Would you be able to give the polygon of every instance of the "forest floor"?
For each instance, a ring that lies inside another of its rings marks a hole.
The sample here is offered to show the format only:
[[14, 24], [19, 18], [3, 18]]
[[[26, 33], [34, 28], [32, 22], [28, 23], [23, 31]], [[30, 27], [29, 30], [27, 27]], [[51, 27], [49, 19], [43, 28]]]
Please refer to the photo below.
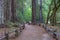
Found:
[[[46, 32], [45, 29], [40, 26], [34, 25], [30, 25], [26, 24], [25, 27], [25, 28], [21, 33], [19, 37], [15, 38], [11, 38], [10, 40], [54, 40], [56, 39], [52, 39], [54, 38]], [[0, 29], [0, 31], [2, 31], [6, 30], [5, 28], [4, 30]], [[4, 32], [0, 33], [2, 34]], [[7, 29], [7, 30], [8, 30], [9, 29]]]
[[27, 25], [27, 23], [25, 28], [26, 29], [24, 29], [19, 37], [14, 40], [56, 40], [51, 37], [53, 36], [50, 36], [40, 25], [40, 27], [36, 25]]

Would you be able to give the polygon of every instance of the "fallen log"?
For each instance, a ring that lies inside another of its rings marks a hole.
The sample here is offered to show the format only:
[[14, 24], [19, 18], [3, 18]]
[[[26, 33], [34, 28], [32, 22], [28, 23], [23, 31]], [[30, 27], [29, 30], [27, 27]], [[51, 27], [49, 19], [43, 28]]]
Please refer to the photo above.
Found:
[[56, 32], [53, 33], [57, 36], [55, 36], [57, 40], [60, 40], [60, 33]]
[[55, 40], [60, 40], [60, 33], [57, 33], [57, 30], [53, 28], [47, 28], [48, 33], [53, 36], [53, 38], [57, 39]]

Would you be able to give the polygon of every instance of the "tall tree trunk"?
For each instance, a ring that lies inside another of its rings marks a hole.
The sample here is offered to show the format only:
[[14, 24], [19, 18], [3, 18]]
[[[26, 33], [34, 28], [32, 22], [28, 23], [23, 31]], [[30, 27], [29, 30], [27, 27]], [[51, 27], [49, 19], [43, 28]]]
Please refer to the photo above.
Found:
[[43, 19], [42, 8], [42, 0], [40, 0], [40, 23], [43, 23]]
[[36, 0], [32, 0], [32, 24], [36, 24]]
[[11, 0], [11, 10], [12, 14], [11, 21], [14, 22], [15, 22], [16, 18], [16, 0]]
[[10, 15], [11, 17], [10, 13], [11, 15], [10, 10], [10, 0], [7, 0], [6, 5], [6, 12], [7, 10], [6, 17], [6, 21], [10, 21]]
[[39, 17], [39, 12], [38, 13], [39, 9], [38, 0], [36, 0], [36, 16], [36, 22], [39, 22], [39, 18], [38, 19], [37, 17]]
[[10, 21], [11, 17], [11, 0], [7, 0], [3, 2], [5, 3], [4, 6], [4, 15], [5, 19], [4, 19], [6, 24], [7, 21]]
[[5, 0], [0, 0], [0, 24], [4, 24], [4, 3], [3, 5], [4, 1]]

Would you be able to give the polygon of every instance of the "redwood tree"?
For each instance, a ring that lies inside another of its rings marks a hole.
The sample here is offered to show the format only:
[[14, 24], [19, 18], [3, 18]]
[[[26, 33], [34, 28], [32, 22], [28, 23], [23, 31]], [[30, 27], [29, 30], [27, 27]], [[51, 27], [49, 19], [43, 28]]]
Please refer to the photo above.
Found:
[[11, 14], [12, 12], [11, 21], [14, 22], [15, 22], [16, 18], [16, 0], [11, 0]]
[[36, 24], [36, 0], [32, 0], [32, 24]]

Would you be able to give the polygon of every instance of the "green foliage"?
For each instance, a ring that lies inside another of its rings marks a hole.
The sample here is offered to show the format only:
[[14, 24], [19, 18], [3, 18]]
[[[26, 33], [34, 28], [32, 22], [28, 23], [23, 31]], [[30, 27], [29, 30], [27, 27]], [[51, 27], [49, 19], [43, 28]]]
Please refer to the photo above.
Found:
[[17, 2], [18, 6], [16, 12], [17, 12], [17, 16], [21, 24], [22, 23], [26, 21], [30, 21], [31, 19], [31, 0], [30, 1], [28, 0], [18, 0]]
[[59, 23], [60, 23], [60, 7], [57, 11], [56, 16], [56, 22]]
[[16, 23], [10, 22], [12, 21], [7, 21], [6, 24], [8, 27], [18, 27], [18, 24]]
[[31, 21], [32, 16], [31, 12], [31, 8], [27, 8], [29, 9], [25, 10], [24, 17], [26, 22], [27, 21]]
[[[31, 21], [32, 17], [32, 0], [17, 0], [17, 9], [16, 13], [17, 11], [17, 16], [21, 24], [22, 23], [26, 21]], [[52, 0], [42, 0], [43, 4], [42, 2], [42, 10], [44, 21], [46, 21], [48, 12], [49, 10], [49, 5], [50, 5]], [[35, 1], [37, 2], [36, 5], [37, 3], [36, 7], [37, 11], [36, 9], [36, 19], [39, 20], [39, 16], [40, 10], [39, 12], [40, 6], [40, 0]], [[60, 17], [58, 15], [60, 14], [57, 14], [57, 19], [59, 20]], [[55, 5], [52, 5], [52, 9], [53, 7]], [[60, 13], [60, 12], [58, 12], [56, 13]], [[22, 8], [23, 8], [23, 9], [22, 10]], [[58, 9], [58, 11], [59, 11], [59, 10]], [[52, 12], [52, 11], [51, 10], [51, 12]]]
[[22, 23], [25, 21], [23, 15], [22, 14], [18, 9], [17, 12], [17, 16], [21, 24]]
[[49, 5], [51, 4], [51, 0], [43, 0], [43, 5], [42, 3], [43, 7], [43, 10], [42, 8], [43, 13], [43, 17], [46, 22], [48, 12], [49, 10]]

